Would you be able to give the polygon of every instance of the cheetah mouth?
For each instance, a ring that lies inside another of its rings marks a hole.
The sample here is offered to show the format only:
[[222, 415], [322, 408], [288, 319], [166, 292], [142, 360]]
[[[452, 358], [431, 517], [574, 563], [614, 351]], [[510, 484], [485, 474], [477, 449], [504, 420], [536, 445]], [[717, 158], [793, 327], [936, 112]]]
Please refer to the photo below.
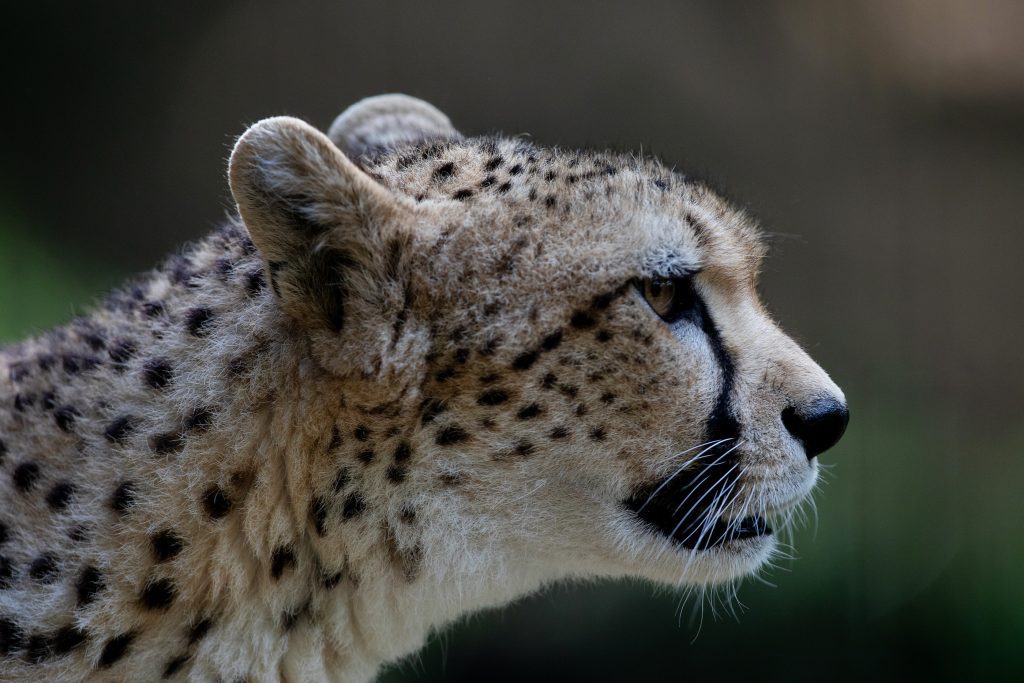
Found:
[[670, 539], [675, 543], [689, 550], [704, 551], [723, 546], [729, 543], [771, 535], [773, 531], [766, 518], [760, 515], [729, 518], [728, 514], [741, 490], [739, 468], [734, 460], [719, 457], [708, 464], [677, 472], [668, 478], [637, 490], [624, 504], [649, 530]]

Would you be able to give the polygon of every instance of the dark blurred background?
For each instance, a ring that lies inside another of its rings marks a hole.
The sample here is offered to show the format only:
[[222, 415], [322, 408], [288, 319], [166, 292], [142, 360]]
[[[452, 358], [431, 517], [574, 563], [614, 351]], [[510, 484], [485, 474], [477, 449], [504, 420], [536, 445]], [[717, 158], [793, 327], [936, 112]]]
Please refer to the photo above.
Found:
[[256, 119], [286, 112], [325, 128], [342, 108], [364, 96], [398, 90], [427, 99], [443, 109], [465, 133], [531, 133], [540, 143], [642, 150], [706, 177], [761, 218], [773, 242], [762, 290], [774, 313], [847, 390], [853, 417], [847, 437], [823, 462], [833, 464], [818, 495], [818, 521], [796, 534], [797, 559], [740, 589], [741, 617], [704, 615], [701, 628], [677, 595], [640, 584], [564, 586], [449, 628], [418, 655], [386, 672], [385, 681], [737, 679], [751, 675], [792, 681], [1002, 678], [1024, 671], [1017, 645], [1024, 640], [1024, 461], [1021, 257], [1024, 233], [1024, 3], [992, 0], [544, 3], [501, 1], [440, 3], [208, 2], [197, 3], [23, 3], [5, 9], [2, 46], [5, 81], [0, 176], [0, 343], [64, 321], [118, 281], [218, 223], [231, 205], [223, 172], [233, 139]]

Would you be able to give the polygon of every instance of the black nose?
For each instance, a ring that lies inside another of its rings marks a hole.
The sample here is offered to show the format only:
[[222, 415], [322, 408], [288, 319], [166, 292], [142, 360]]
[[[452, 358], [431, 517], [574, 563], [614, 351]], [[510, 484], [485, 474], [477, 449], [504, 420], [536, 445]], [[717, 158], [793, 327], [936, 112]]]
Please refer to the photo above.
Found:
[[782, 411], [782, 421], [787, 430], [804, 445], [806, 455], [809, 460], [833, 447], [840, 439], [844, 433], [849, 420], [849, 411], [845, 405], [833, 398], [818, 400], [800, 408], [788, 407]]

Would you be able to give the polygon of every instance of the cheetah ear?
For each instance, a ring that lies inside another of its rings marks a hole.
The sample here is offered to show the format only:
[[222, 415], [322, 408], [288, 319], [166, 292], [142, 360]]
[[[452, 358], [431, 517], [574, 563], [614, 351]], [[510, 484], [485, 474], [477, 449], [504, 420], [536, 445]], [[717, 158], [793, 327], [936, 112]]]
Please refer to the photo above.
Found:
[[356, 167], [327, 137], [305, 122], [289, 117], [275, 117], [255, 123], [238, 140], [230, 157], [229, 183], [240, 214], [264, 262], [266, 277], [286, 313], [312, 329], [338, 333], [354, 312], [380, 298], [388, 274], [384, 272], [402, 241], [393, 233], [408, 209], [407, 200], [394, 194]]
[[400, 94], [387, 94], [364, 99], [352, 105], [335, 119], [328, 132], [330, 139], [344, 152], [354, 159], [401, 146], [429, 140], [446, 139], [461, 139], [461, 135], [442, 112], [423, 100]]

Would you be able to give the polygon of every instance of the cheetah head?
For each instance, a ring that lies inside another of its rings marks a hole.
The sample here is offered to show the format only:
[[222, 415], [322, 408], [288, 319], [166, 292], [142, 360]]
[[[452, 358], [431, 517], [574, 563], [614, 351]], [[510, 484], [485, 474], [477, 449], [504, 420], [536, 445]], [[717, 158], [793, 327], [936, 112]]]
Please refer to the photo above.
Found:
[[565, 576], [637, 576], [675, 585], [722, 582], [754, 571], [770, 557], [776, 543], [771, 523], [807, 497], [816, 482], [819, 455], [838, 441], [849, 419], [842, 390], [775, 323], [757, 298], [758, 269], [765, 250], [754, 222], [703, 185], [652, 160], [629, 156], [540, 148], [519, 137], [463, 138], [434, 107], [405, 96], [385, 96], [359, 102], [337, 119], [328, 136], [293, 118], [271, 118], [253, 125], [238, 142], [231, 159], [231, 188], [290, 328], [348, 406], [380, 424], [381, 439], [395, 439], [394, 458], [362, 470], [361, 501], [384, 516], [415, 513], [417, 529], [411, 541], [426, 572], [438, 579], [484, 577], [510, 592]]

